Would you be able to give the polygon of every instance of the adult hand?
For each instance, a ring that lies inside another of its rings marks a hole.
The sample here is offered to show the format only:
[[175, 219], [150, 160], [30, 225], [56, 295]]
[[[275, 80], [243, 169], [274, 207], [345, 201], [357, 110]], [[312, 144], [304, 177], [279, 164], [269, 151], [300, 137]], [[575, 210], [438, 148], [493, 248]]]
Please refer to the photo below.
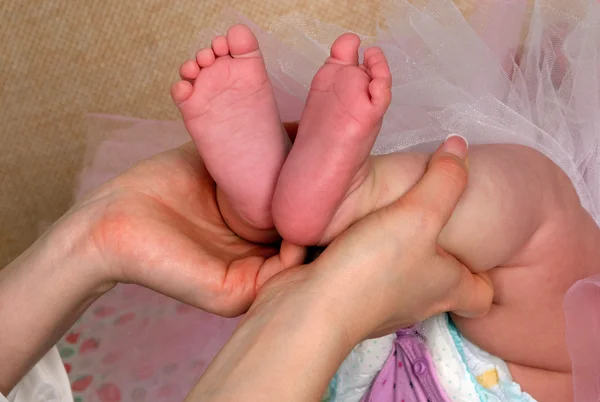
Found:
[[186, 400], [239, 400], [252, 396], [267, 400], [305, 401], [318, 400], [341, 363], [356, 344], [369, 337], [380, 336], [411, 325], [443, 311], [454, 311], [469, 315], [481, 315], [489, 309], [492, 299], [492, 288], [484, 276], [473, 275], [464, 265], [437, 247], [437, 239], [459, 200], [466, 185], [468, 171], [461, 157], [466, 155], [466, 142], [454, 136], [434, 155], [422, 180], [399, 200], [359, 221], [344, 232], [312, 263], [287, 270], [272, 278], [260, 291], [256, 300], [230, 340], [210, 366]]
[[[282, 247], [283, 260], [278, 256], [279, 244], [269, 246], [256, 244], [246, 241], [230, 230], [223, 219], [217, 203], [218, 192], [214, 183], [193, 145], [189, 143], [181, 148], [169, 151], [142, 162], [92, 193], [71, 215], [83, 214], [86, 218], [90, 246], [94, 249], [106, 270], [106, 281], [133, 283], [145, 286], [186, 303], [223, 316], [236, 316], [246, 311], [253, 302], [257, 288], [272, 275], [286, 267], [300, 264], [305, 255], [303, 249], [284, 243]], [[278, 240], [274, 230], [264, 238]]]
[[316, 292], [328, 300], [340, 322], [352, 333], [359, 333], [361, 338], [379, 336], [414, 324], [438, 313], [450, 311], [463, 316], [477, 316], [485, 314], [491, 306], [493, 289], [485, 274], [473, 274], [459, 261], [438, 247], [438, 238], [459, 201], [467, 183], [466, 143], [461, 137], [451, 137], [434, 155], [422, 180], [399, 200], [357, 222], [331, 243], [317, 260], [302, 269], [306, 272], [299, 273], [297, 269], [283, 273], [270, 284], [274, 287], [280, 286], [287, 281], [297, 282], [298, 274], [304, 278], [306, 291]]
[[246, 311], [254, 300], [258, 288], [271, 276], [283, 269], [303, 263], [304, 249], [285, 244], [272, 246], [257, 245], [244, 240], [227, 228], [217, 205], [217, 189], [192, 144], [147, 159], [102, 186], [72, 208], [30, 248], [11, 264], [0, 271], [0, 354], [4, 363], [0, 369], [0, 393], [6, 394], [19, 380], [46, 352], [94, 300], [120, 282], [139, 284], [199, 308], [224, 316], [236, 316]]

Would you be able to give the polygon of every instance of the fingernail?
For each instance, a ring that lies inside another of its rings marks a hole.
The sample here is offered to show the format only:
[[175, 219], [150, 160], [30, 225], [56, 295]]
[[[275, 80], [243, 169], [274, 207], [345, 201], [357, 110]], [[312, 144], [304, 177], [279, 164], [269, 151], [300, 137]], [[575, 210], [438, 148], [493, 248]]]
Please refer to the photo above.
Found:
[[468, 150], [468, 142], [465, 138], [460, 135], [456, 134], [450, 134], [446, 139], [442, 147], [442, 151], [449, 153], [461, 159], [461, 160], [465, 160]]

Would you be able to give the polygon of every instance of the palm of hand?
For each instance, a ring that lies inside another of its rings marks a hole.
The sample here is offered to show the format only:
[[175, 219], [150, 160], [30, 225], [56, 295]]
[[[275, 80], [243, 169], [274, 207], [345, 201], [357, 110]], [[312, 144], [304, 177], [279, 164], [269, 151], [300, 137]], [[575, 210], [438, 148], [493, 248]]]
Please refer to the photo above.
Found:
[[140, 284], [205, 310], [227, 316], [235, 316], [245, 311], [253, 302], [259, 283], [272, 274], [274, 264], [265, 264], [268, 258], [277, 254], [277, 248], [248, 243], [231, 231], [223, 221], [216, 200], [215, 184], [193, 147], [185, 146], [156, 156], [140, 163], [125, 173], [101, 187], [84, 200], [79, 209], [92, 212], [90, 238], [109, 268], [111, 280]]

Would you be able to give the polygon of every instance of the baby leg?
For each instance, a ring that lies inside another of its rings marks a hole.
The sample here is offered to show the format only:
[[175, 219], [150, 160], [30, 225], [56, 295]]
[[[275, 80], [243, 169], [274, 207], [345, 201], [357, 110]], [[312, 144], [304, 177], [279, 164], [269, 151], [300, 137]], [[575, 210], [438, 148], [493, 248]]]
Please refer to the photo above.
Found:
[[315, 76], [300, 123], [294, 145], [279, 177], [273, 201], [273, 217], [278, 231], [287, 240], [300, 245], [318, 244], [341, 202], [355, 189], [361, 186], [369, 172], [368, 157], [380, 128], [382, 120], [391, 100], [391, 76], [386, 58], [380, 48], [372, 47], [365, 52], [364, 63], [359, 65], [358, 49], [361, 41], [355, 34], [345, 34], [338, 38], [332, 46], [331, 55]]
[[244, 224], [257, 229], [272, 229], [271, 202], [278, 176], [290, 146], [288, 138], [282, 128], [275, 99], [256, 37], [247, 26], [237, 25], [229, 30], [226, 37], [220, 36], [213, 39], [212, 48], [200, 49], [195, 60], [190, 60], [183, 64], [180, 70], [181, 80], [172, 87], [171, 94], [182, 115], [184, 123], [207, 167], [217, 184], [220, 191], [219, 203], [229, 204], [221, 210], [238, 215], [237, 217], [224, 216], [226, 220], [241, 220]]

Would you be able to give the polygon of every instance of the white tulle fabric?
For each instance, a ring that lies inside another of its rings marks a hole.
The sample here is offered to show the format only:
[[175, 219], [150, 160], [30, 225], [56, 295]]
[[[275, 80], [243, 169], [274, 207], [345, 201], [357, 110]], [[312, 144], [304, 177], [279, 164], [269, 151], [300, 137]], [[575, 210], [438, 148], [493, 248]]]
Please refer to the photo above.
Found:
[[[374, 36], [361, 35], [367, 44], [377, 44], [386, 52], [393, 74], [393, 101], [373, 151], [380, 154], [394, 152], [438, 142], [453, 132], [462, 134], [472, 143], [512, 143], [530, 146], [547, 155], [570, 176], [586, 209], [600, 224], [600, 134], [600, 3], [596, 0], [539, 0], [533, 4], [524, 0], [479, 0], [477, 9], [467, 21], [450, 0], [390, 0], [374, 11], [380, 18], [380, 27]], [[313, 76], [327, 56], [331, 42], [345, 30], [301, 16], [291, 16], [274, 23], [268, 32], [254, 27], [262, 47], [284, 121], [298, 120]], [[185, 133], [180, 122], [153, 122], [92, 115], [90, 126], [95, 133], [82, 178], [82, 192], [119, 173], [139, 159], [185, 141]], [[576, 401], [598, 400], [600, 392], [600, 277], [580, 281], [568, 293], [565, 300], [569, 346], [573, 364]], [[112, 376], [111, 366], [94, 367], [98, 374], [120, 385], [123, 394], [134, 392], [136, 385], [123, 372], [172, 343], [181, 345], [169, 353], [160, 352], [181, 365], [191, 360], [185, 349], [193, 350], [210, 336], [227, 336], [222, 330], [204, 331], [204, 338], [197, 337], [196, 327], [184, 325], [180, 314], [167, 315], [163, 304], [174, 303], [165, 298], [145, 307], [146, 315], [151, 321], [154, 308], [162, 328], [175, 327], [180, 330], [167, 340], [160, 329], [147, 339], [145, 352], [131, 352], [123, 345], [119, 365], [126, 368]], [[101, 333], [103, 344], [121, 344], [123, 334], [108, 329]], [[216, 33], [222, 33], [228, 24], [244, 20], [238, 16], [223, 20], [222, 29], [203, 32], [203, 45]], [[175, 384], [179, 390], [189, 389], [194, 378], [185, 378]], [[131, 327], [127, 336], [137, 336], [146, 330], [142, 327]], [[110, 294], [103, 299], [109, 302], [118, 296]], [[155, 366], [168, 365], [153, 359]], [[138, 390], [138, 395], [151, 395]]]

